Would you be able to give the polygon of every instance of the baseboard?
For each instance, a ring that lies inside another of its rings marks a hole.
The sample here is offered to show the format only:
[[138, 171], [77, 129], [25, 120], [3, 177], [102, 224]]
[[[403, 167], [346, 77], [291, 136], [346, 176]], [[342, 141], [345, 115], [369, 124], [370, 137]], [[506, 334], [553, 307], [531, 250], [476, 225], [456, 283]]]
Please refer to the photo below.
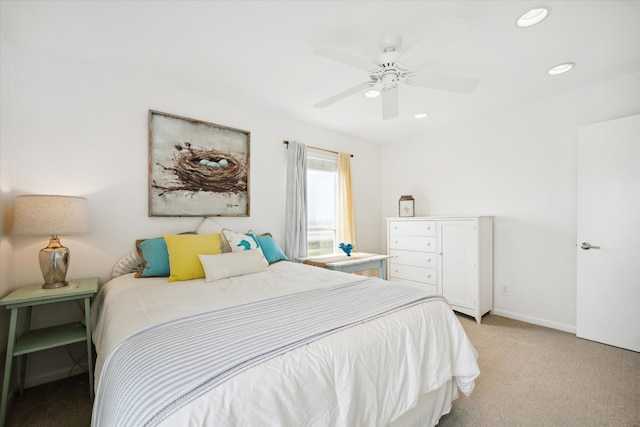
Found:
[[69, 367], [62, 368], [55, 370], [49, 371], [40, 375], [31, 377], [27, 376], [25, 379], [25, 388], [28, 388], [55, 381], [83, 373], [83, 372], [87, 372], [88, 366], [85, 364], [81, 363], [77, 365], [75, 365], [71, 371]]
[[491, 313], [501, 316], [541, 326], [559, 330], [567, 332], [574, 334], [576, 333], [576, 325], [569, 325], [535, 317], [498, 309], [493, 309]]

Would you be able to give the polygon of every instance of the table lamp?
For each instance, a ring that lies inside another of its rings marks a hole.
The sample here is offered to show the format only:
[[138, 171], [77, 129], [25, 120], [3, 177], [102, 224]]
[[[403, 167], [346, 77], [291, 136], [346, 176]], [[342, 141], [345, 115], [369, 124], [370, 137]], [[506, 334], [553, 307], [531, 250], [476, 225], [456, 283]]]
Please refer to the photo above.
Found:
[[13, 234], [34, 235], [52, 235], [48, 246], [39, 252], [39, 263], [44, 279], [42, 287], [46, 289], [67, 286], [66, 276], [70, 258], [70, 251], [60, 243], [58, 235], [89, 233], [88, 206], [86, 198], [69, 196], [51, 195], [27, 195], [16, 197]]

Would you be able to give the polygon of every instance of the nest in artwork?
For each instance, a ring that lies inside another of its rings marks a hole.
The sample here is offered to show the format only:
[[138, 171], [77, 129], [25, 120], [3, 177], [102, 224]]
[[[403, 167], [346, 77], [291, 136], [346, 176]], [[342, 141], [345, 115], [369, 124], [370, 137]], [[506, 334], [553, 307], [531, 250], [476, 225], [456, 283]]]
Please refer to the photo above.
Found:
[[247, 167], [244, 161], [232, 155], [213, 149], [197, 149], [187, 145], [188, 147], [176, 146], [177, 152], [174, 152], [172, 160], [173, 167], [160, 166], [166, 170], [170, 170], [178, 177], [176, 185], [161, 186], [156, 182], [152, 183], [154, 187], [168, 191], [184, 190], [194, 192], [203, 191], [216, 192], [220, 193], [225, 192], [238, 193], [247, 191]]

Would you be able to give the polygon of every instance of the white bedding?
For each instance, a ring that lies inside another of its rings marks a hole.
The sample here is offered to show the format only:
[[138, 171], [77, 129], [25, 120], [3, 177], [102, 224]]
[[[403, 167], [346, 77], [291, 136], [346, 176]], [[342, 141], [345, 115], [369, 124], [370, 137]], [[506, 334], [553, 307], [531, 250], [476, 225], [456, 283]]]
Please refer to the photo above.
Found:
[[[432, 301], [384, 316], [371, 322], [347, 329], [298, 348], [239, 374], [175, 412], [161, 424], [166, 426], [187, 425], [372, 426], [406, 424], [433, 425], [443, 413], [449, 412], [451, 400], [457, 396], [457, 388], [469, 395], [479, 372], [476, 353], [448, 304], [442, 301]], [[135, 279], [132, 274], [121, 276], [104, 285], [95, 301], [93, 313], [94, 332], [93, 336], [97, 351], [96, 372], [96, 390], [100, 393], [100, 375], [108, 355], [121, 341], [139, 330], [187, 315], [310, 289], [361, 280], [361, 277], [290, 262], [277, 262], [263, 272], [206, 283], [204, 279], [169, 283], [166, 278]]]

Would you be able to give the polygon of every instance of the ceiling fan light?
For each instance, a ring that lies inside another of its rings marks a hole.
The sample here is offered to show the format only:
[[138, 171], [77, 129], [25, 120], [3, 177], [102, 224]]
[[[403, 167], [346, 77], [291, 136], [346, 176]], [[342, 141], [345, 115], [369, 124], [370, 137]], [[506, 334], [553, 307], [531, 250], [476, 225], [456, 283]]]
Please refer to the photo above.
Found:
[[366, 91], [364, 94], [365, 97], [370, 98], [375, 98], [379, 96], [380, 95], [380, 91], [376, 89], [373, 89]]
[[571, 62], [567, 62], [555, 66], [548, 70], [548, 74], [551, 75], [556, 75], [565, 73], [572, 69], [575, 65], [575, 63]]
[[516, 23], [517, 26], [523, 28], [529, 27], [539, 23], [547, 17], [550, 11], [550, 8], [546, 6], [541, 6], [530, 10], [519, 17]]
[[415, 119], [422, 119], [427, 117], [429, 115], [426, 113], [422, 112], [420, 113], [416, 113], [414, 116]]

